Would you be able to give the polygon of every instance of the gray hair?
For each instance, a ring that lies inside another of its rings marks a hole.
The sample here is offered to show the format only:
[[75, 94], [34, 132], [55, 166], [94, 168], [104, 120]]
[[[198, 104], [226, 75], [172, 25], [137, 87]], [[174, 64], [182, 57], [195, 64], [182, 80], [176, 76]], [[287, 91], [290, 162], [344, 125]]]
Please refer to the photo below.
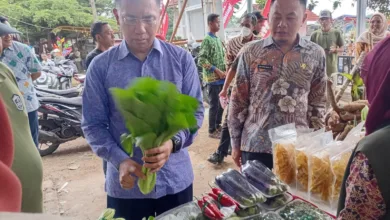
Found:
[[245, 14], [241, 17], [240, 22], [242, 23], [244, 19], [249, 19], [251, 20], [251, 24], [254, 26], [256, 26], [258, 21], [256, 16], [254, 15], [256, 14], [251, 13], [247, 13]]

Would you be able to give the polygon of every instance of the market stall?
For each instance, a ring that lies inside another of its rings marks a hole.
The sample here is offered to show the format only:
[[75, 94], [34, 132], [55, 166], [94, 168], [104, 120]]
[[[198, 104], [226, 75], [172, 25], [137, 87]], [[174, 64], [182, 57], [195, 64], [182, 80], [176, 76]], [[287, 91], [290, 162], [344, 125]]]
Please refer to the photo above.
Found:
[[[159, 220], [203, 220], [238, 220], [242, 219], [253, 220], [265, 220], [278, 219], [282, 220], [335, 219], [342, 181], [349, 159], [354, 148], [363, 136], [363, 121], [350, 130], [350, 131], [343, 141], [334, 140], [332, 131], [304, 129], [296, 129], [295, 124], [289, 124], [269, 130], [269, 134], [273, 144], [274, 170], [272, 171], [258, 161], [249, 161], [241, 167], [241, 171], [230, 169], [215, 177], [214, 181], [209, 183], [210, 189], [201, 196], [194, 198], [194, 201], [183, 205], [160, 215], [155, 217], [144, 218], [150, 220], [154, 219]], [[108, 210], [102, 220], [112, 219], [114, 210]]]

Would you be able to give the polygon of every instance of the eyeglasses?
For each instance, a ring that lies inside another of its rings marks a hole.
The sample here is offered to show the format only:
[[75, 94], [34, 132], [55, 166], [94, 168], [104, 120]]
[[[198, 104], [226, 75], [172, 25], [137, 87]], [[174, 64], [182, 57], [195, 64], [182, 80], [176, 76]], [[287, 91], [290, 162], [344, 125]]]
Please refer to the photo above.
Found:
[[156, 18], [154, 17], [141, 18], [127, 17], [123, 17], [123, 20], [126, 25], [133, 26], [137, 25], [138, 21], [146, 25], [152, 25], [156, 24]]

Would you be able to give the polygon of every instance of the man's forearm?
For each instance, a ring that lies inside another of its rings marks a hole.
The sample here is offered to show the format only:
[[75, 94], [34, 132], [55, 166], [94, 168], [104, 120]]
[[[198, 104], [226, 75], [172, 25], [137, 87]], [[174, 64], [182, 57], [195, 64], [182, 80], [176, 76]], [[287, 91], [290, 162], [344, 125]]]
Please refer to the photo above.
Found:
[[236, 75], [236, 71], [234, 70], [232, 69], [234, 68], [230, 68], [227, 74], [225, 82], [223, 88], [223, 90], [227, 91], [230, 86], [231, 83]]

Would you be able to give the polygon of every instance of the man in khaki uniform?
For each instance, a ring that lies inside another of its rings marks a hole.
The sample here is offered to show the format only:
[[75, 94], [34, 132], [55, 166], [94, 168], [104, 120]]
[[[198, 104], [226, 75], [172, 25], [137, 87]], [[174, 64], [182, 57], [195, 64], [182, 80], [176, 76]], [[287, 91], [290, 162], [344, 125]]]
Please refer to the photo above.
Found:
[[[0, 62], [0, 92], [10, 118], [14, 140], [14, 159], [12, 169], [21, 182], [22, 188], [22, 212], [37, 213], [43, 212], [43, 203], [42, 180], [43, 179], [42, 162], [40, 156], [33, 141], [29, 126], [29, 122], [23, 97], [19, 89], [14, 75], [8, 67], [4, 64]], [[18, 33], [16, 30], [4, 24], [0, 23], [0, 37], [4, 36], [8, 34]], [[0, 39], [0, 55], [3, 50], [2, 42]]]
[[322, 28], [314, 32], [311, 36], [311, 41], [321, 46], [325, 50], [326, 56], [326, 62], [327, 74], [329, 78], [333, 73], [337, 73], [337, 65], [338, 53], [344, 51], [344, 41], [341, 32], [333, 28], [332, 27], [332, 13], [328, 10], [324, 10], [320, 12], [320, 17], [319, 22]]

